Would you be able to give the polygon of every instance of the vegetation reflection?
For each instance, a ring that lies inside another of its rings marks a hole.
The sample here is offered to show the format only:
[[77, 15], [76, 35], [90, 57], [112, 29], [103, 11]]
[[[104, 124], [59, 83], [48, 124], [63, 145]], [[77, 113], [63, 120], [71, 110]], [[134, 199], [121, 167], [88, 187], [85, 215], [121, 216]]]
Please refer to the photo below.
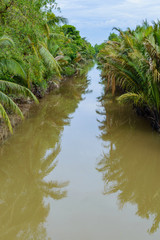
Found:
[[60, 183], [56, 181], [52, 181], [53, 172], [57, 164], [56, 158], [60, 151], [61, 135], [65, 125], [69, 125], [70, 123], [71, 115], [78, 106], [78, 104], [83, 98], [82, 94], [87, 92], [88, 81], [85, 73], [83, 76], [74, 78], [67, 81], [61, 86], [57, 93], [51, 96], [47, 96], [46, 99], [39, 104], [38, 108], [33, 109], [33, 117], [25, 121], [25, 122], [16, 134], [0, 148], [0, 233], [0, 239], [10, 240], [11, 239], [33, 239], [38, 240], [43, 239], [48, 239], [45, 224], [49, 212], [50, 206], [45, 203], [45, 198], [50, 197], [55, 200], [65, 197], [67, 193], [65, 187], [69, 184], [65, 182]]
[[43, 161], [36, 161], [36, 165], [32, 160], [35, 160], [32, 158], [25, 162], [26, 166], [24, 167], [22, 162], [22, 158], [17, 161], [15, 166], [13, 164], [13, 160], [11, 156], [7, 164], [2, 164], [0, 172], [1, 172], [0, 183], [1, 181], [0, 190], [0, 200], [1, 198], [0, 210], [1, 214], [0, 219], [0, 239], [47, 239], [46, 231], [43, 225], [49, 212], [49, 205], [45, 205], [44, 201], [44, 197], [50, 197], [57, 200], [62, 198], [66, 196], [66, 191], [62, 190], [62, 187], [66, 186], [67, 183], [60, 183], [52, 181], [45, 181], [45, 177], [55, 168], [54, 157], [56, 154], [57, 149], [54, 150], [56, 151]]
[[103, 116], [103, 120], [99, 121], [99, 127], [101, 131], [100, 137], [105, 143], [104, 145], [106, 150], [98, 164], [97, 168], [102, 174], [105, 187], [104, 188], [104, 194], [110, 194], [117, 193], [120, 207], [122, 207], [128, 202], [137, 206], [137, 215], [143, 218], [148, 218], [153, 217], [154, 219], [152, 226], [148, 231], [150, 233], [156, 232], [159, 227], [160, 219], [160, 210], [159, 206], [160, 196], [160, 174], [159, 176], [160, 168], [159, 157], [160, 153], [159, 146], [159, 136], [157, 136], [153, 133], [149, 133], [146, 123], [141, 119], [137, 119], [132, 111], [123, 106], [119, 106], [112, 97], [102, 97], [101, 101], [103, 106], [103, 110], [96, 113]]

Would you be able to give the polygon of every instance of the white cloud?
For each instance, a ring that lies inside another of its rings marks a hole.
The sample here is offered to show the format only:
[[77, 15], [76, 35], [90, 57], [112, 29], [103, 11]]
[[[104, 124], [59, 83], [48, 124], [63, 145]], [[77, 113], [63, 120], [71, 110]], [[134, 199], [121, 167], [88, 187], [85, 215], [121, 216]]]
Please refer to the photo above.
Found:
[[62, 11], [62, 15], [68, 18], [70, 23], [75, 25], [91, 42], [102, 41], [108, 37], [104, 36], [107, 36], [114, 26], [119, 27], [123, 29], [129, 27], [133, 28], [134, 27], [142, 22], [142, 20], [148, 19], [149, 21], [153, 20], [157, 20], [160, 16], [160, 0], [102, 0], [96, 1], [98, 0], [58, 0], [58, 3]]

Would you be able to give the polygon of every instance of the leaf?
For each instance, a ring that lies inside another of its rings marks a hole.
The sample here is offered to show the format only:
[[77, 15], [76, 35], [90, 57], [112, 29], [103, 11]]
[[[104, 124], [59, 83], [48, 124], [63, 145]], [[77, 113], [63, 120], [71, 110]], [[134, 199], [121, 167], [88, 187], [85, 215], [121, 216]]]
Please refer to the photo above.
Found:
[[26, 79], [26, 74], [23, 68], [16, 60], [12, 59], [1, 59], [0, 61], [3, 66], [3, 70], [4, 69], [9, 72], [9, 73], [14, 75], [17, 76], [22, 77], [20, 78]]
[[9, 37], [5, 35], [3, 35], [0, 39], [0, 46], [7, 45], [14, 45], [14, 44], [13, 40]]
[[3, 80], [0, 80], [0, 89], [4, 91], [5, 91], [9, 89], [10, 93], [14, 93], [15, 95], [15, 93], [22, 94], [24, 96], [28, 96], [32, 98], [37, 104], [38, 102], [38, 101], [35, 95], [27, 88], [18, 84], [11, 82]]
[[11, 123], [7, 114], [4, 108], [0, 102], [0, 111], [1, 115], [9, 129], [11, 133], [13, 133], [13, 129], [12, 128]]
[[133, 103], [137, 105], [140, 105], [146, 102], [146, 100], [143, 94], [144, 93], [135, 93], [129, 92], [127, 93], [126, 93], [117, 98], [117, 100], [121, 103]]
[[[9, 108], [14, 112], [19, 115], [22, 119], [24, 118], [23, 114], [20, 109], [14, 101], [7, 95], [8, 93], [8, 92], [16, 94], [20, 94], [24, 96], [28, 96], [32, 98], [37, 104], [39, 102], [32, 92], [28, 89], [18, 84], [11, 82], [6, 81], [4, 80], [0, 80], [0, 112], [11, 133], [12, 133], [12, 127], [8, 116], [3, 106], [3, 105]], [[6, 91], [7, 93], [7, 94], [5, 93]]]
[[55, 70], [57, 74], [60, 77], [61, 76], [60, 71], [60, 67], [56, 60], [55, 59], [46, 47], [47, 46], [45, 46], [42, 44], [40, 44], [39, 52], [46, 65], [52, 70]]
[[2, 104], [10, 108], [11, 110], [12, 108], [12, 111], [18, 114], [22, 119], [24, 118], [23, 114], [20, 109], [14, 102], [13, 100], [4, 93], [1, 91], [0, 92], [0, 99], [1, 103], [4, 103]]

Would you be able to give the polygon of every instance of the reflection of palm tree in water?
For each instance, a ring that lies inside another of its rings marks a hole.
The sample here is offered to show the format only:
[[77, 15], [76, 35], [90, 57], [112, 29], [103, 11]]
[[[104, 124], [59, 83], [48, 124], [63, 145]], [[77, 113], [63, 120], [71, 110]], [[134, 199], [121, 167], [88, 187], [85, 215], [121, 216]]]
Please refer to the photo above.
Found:
[[[103, 156], [97, 167], [98, 171], [102, 173], [105, 186], [104, 194], [118, 193], [118, 197], [120, 206], [123, 207], [125, 203], [129, 202], [137, 205], [137, 210], [136, 214], [143, 218], [148, 218], [152, 215], [154, 219], [153, 225], [149, 231], [151, 233], [157, 231], [160, 221], [160, 210], [159, 206], [160, 198], [160, 165], [159, 158], [160, 154], [159, 145], [159, 136], [150, 132], [149, 127], [143, 126], [144, 123], [142, 119], [137, 119], [132, 112], [122, 106], [118, 106], [117, 104], [106, 100], [103, 107], [103, 113], [104, 119], [98, 123], [101, 131], [100, 137], [105, 141], [106, 152]], [[97, 113], [101, 115], [101, 111]]]
[[44, 223], [49, 211], [49, 205], [45, 207], [44, 201], [44, 197], [50, 197], [57, 200], [62, 198], [66, 196], [66, 191], [61, 190], [62, 187], [66, 186], [67, 183], [58, 184], [58, 182], [48, 181], [48, 182], [43, 179], [51, 172], [52, 172], [56, 165], [54, 162], [55, 153], [57, 150], [56, 148], [54, 153], [46, 158], [45, 161], [41, 162], [41, 168], [35, 168], [25, 169], [20, 162], [14, 166], [4, 164], [1, 170], [1, 174], [0, 197], [1, 201], [0, 208], [1, 215], [0, 216], [0, 239], [46, 239], [46, 232], [44, 227], [40, 226], [40, 224]]
[[57, 163], [55, 160], [60, 151], [60, 144], [61, 136], [64, 126], [65, 125], [70, 123], [70, 119], [69, 114], [73, 113], [82, 99], [81, 95], [86, 92], [87, 84], [86, 76], [81, 79], [81, 84], [76, 79], [71, 82], [65, 83], [65, 87], [62, 86], [58, 94], [47, 98], [45, 102], [40, 103], [39, 110], [33, 118], [26, 121], [21, 132], [11, 138], [5, 145], [0, 148], [0, 240], [19, 240], [17, 239], [26, 240], [34, 239], [35, 240], [48, 239], [44, 224], [49, 212], [49, 205], [44, 204], [44, 198], [50, 197], [56, 200], [60, 199], [66, 196], [66, 191], [62, 190], [68, 183], [59, 183], [55, 181], [47, 181], [46, 177], [50, 179], [51, 174], [54, 170]]

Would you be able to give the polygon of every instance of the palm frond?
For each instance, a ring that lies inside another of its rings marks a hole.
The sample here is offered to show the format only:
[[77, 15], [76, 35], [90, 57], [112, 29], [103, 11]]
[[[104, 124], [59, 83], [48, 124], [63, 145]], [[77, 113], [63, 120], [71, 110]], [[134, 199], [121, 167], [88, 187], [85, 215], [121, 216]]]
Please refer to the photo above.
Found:
[[3, 35], [0, 39], [0, 46], [7, 45], [14, 45], [14, 44], [13, 40], [9, 37], [5, 35]]
[[57, 24], [55, 23], [59, 24], [61, 23], [64, 24], [68, 24], [68, 19], [61, 16], [54, 16], [56, 17], [51, 19], [47, 22], [49, 26], [50, 24], [51, 26]]
[[52, 70], [55, 70], [59, 77], [61, 76], [60, 71], [60, 67], [56, 60], [55, 59], [44, 44], [41, 43], [40, 45], [39, 52], [46, 65]]
[[1, 116], [5, 122], [9, 129], [12, 134], [13, 132], [12, 128], [11, 123], [7, 114], [2, 104], [0, 102], [0, 112]]
[[117, 98], [117, 100], [121, 103], [133, 103], [137, 105], [141, 105], [147, 102], [146, 101], [146, 100], [143, 93], [135, 93], [129, 92], [127, 93], [126, 93]]
[[0, 99], [1, 103], [9, 108], [15, 113], [19, 115], [22, 119], [24, 118], [23, 114], [20, 109], [14, 102], [13, 100], [4, 93], [1, 91], [0, 92]]
[[51, 33], [49, 36], [51, 41], [52, 40], [65, 39], [66, 38], [63, 33], [59, 34], [60, 33]]
[[0, 87], [1, 91], [9, 91], [11, 93], [17, 94], [17, 93], [22, 95], [24, 96], [28, 96], [32, 99], [37, 103], [38, 103], [38, 101], [34, 94], [27, 88], [18, 84], [11, 82], [3, 80], [0, 80]]
[[[13, 132], [12, 129], [11, 123], [7, 114], [4, 108], [5, 107], [9, 108], [10, 109], [15, 113], [19, 115], [22, 119], [24, 118], [23, 114], [20, 109], [17, 105], [8, 95], [7, 95], [9, 91], [9, 93], [20, 94], [24, 96], [28, 96], [32, 98], [37, 104], [39, 102], [32, 92], [28, 89], [18, 84], [11, 82], [6, 81], [4, 80], [0, 80], [0, 111], [1, 115], [9, 129], [11, 133]], [[7, 92], [7, 94], [4, 93]]]
[[151, 94], [152, 98], [153, 104], [156, 108], [159, 112], [160, 104], [160, 94], [159, 87], [156, 82], [151, 82], [150, 87]]
[[18, 76], [24, 79], [26, 79], [26, 74], [23, 68], [20, 63], [13, 59], [2, 59], [0, 60], [1, 64], [2, 69], [3, 68], [2, 70], [5, 70], [11, 74], [16, 75], [14, 76]]
[[[48, 48], [49, 50], [52, 55], [52, 56], [56, 56], [57, 51], [58, 53], [59, 47], [57, 44], [52, 45], [54, 44], [48, 44]], [[56, 59], [55, 58], [55, 60], [56, 60]]]

